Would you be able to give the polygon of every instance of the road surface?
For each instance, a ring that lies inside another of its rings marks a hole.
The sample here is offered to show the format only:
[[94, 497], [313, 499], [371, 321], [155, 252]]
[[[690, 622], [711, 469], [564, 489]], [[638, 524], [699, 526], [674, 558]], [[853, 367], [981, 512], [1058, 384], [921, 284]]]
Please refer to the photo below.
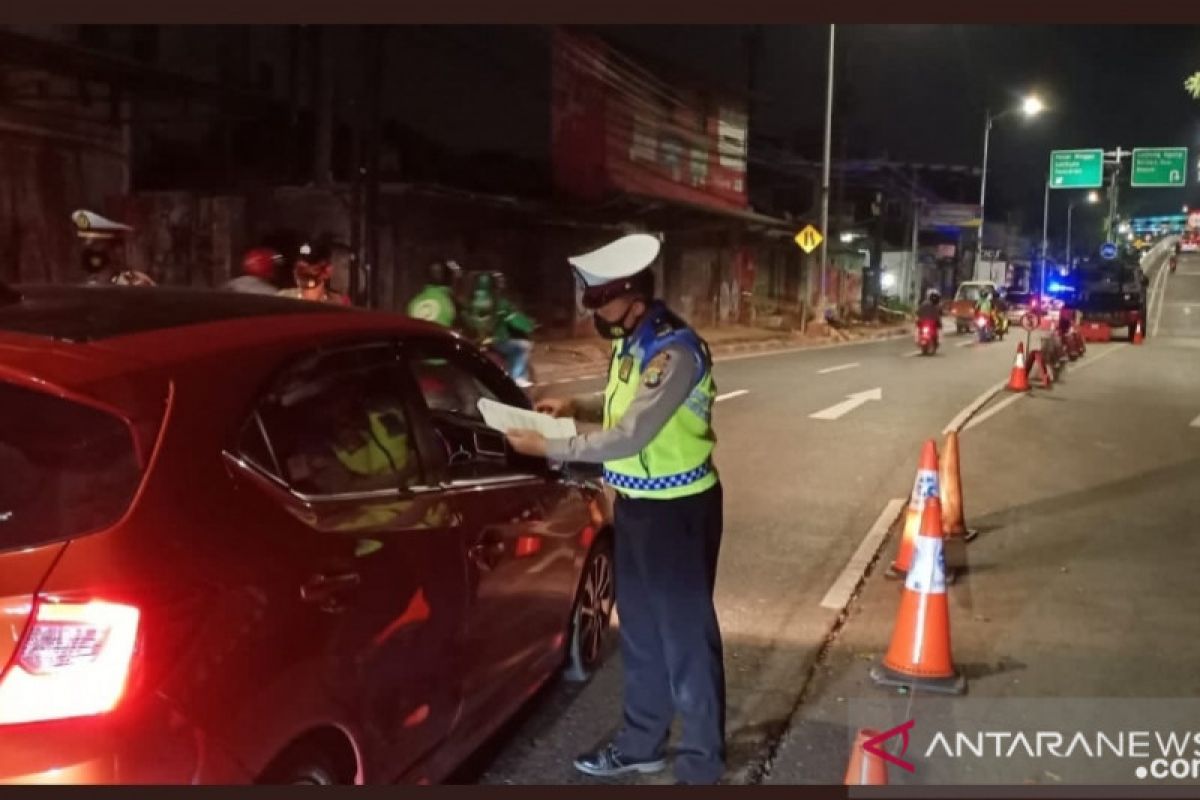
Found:
[[[873, 573], [828, 653], [769, 768], [766, 783], [840, 783], [847, 764], [850, 736], [865, 720], [884, 729], [912, 718], [924, 733], [953, 716], [962, 727], [978, 712], [992, 728], [1009, 728], [1041, 715], [1060, 727], [1133, 725], [1155, 736], [1173, 708], [1195, 719], [1200, 683], [1194, 665], [1200, 662], [1200, 594], [1195, 589], [1200, 550], [1194, 502], [1200, 497], [1200, 256], [1184, 255], [1175, 274], [1157, 277], [1150, 336], [1144, 346], [1118, 344], [1091, 349], [1085, 361], [1051, 392], [1024, 397], [965, 433], [963, 474], [969, 520], [982, 532], [966, 549], [968, 571], [949, 591], [954, 661], [969, 680], [968, 696], [950, 701], [954, 711], [929, 694], [898, 695], [875, 686], [868, 678], [868, 666], [886, 650], [893, 631], [899, 588]], [[922, 758], [927, 751], [916, 745], [916, 770], [890, 769], [890, 783], [1007, 783], [1142, 782], [1150, 761], [1124, 758], [1023, 760]]]

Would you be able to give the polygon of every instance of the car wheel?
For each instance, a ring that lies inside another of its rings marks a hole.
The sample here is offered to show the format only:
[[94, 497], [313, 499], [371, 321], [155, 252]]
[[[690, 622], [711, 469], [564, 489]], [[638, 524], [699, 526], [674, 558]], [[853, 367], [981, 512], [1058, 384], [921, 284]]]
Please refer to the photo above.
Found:
[[608, 639], [615, 600], [615, 578], [612, 545], [608, 536], [596, 540], [585, 564], [571, 619], [571, 630], [564, 676], [569, 682], [586, 682], [595, 671], [603, 657]]
[[284, 755], [273, 766], [268, 769], [259, 783], [270, 785], [302, 785], [331, 786], [340, 784], [332, 759], [315, 748], [302, 747]]

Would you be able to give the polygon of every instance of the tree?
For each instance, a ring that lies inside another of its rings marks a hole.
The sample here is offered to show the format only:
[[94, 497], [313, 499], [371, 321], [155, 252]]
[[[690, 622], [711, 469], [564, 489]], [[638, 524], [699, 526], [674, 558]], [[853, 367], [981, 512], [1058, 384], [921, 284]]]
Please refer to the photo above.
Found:
[[1200, 99], [1200, 72], [1195, 72], [1184, 81], [1184, 89], [1189, 92], [1194, 99]]

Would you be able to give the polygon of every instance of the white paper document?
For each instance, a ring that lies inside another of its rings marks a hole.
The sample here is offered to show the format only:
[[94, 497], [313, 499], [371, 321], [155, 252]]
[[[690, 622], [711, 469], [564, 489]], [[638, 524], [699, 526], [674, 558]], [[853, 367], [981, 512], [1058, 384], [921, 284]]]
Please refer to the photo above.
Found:
[[536, 430], [548, 438], [568, 438], [576, 435], [576, 428], [574, 420], [570, 418], [557, 418], [544, 414], [501, 403], [482, 397], [477, 404], [479, 410], [488, 426], [503, 432], [514, 429], [523, 429]]

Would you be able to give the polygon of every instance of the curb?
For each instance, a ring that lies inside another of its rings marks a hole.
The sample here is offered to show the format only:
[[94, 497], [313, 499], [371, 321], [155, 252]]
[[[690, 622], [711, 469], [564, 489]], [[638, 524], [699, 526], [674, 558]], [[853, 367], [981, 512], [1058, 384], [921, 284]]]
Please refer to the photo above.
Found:
[[[826, 349], [897, 338], [910, 335], [907, 328], [876, 332], [863, 336], [840, 341], [809, 343], [795, 343], [783, 338], [774, 338], [727, 343], [711, 348], [715, 362], [746, 353], [781, 353]], [[588, 365], [553, 371], [553, 379], [536, 383], [534, 388], [541, 388], [603, 376], [605, 368], [603, 361]]]

